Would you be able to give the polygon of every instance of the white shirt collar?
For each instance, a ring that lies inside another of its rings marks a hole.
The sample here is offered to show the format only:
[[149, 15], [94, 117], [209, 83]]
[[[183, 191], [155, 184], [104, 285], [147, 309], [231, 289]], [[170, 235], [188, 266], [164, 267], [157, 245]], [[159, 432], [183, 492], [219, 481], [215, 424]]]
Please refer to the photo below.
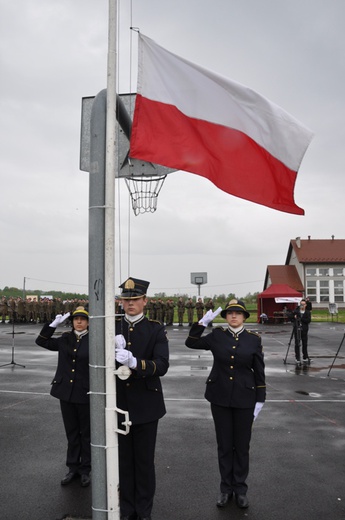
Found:
[[132, 325], [134, 325], [134, 324], [142, 319], [144, 315], [145, 314], [141, 313], [135, 316], [130, 316], [127, 314], [125, 314], [125, 318], [128, 323]]
[[86, 329], [82, 331], [78, 331], [74, 330], [75, 335], [79, 338], [80, 338], [87, 334], [88, 333], [88, 329]]
[[244, 329], [244, 327], [242, 326], [235, 328], [228, 326], [229, 331], [236, 335], [240, 334]]

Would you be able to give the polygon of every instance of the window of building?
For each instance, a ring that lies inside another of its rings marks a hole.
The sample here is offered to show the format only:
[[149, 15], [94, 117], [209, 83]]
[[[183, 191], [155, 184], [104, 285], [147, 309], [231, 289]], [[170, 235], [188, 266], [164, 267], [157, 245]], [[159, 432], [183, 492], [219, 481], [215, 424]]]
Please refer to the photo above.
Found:
[[329, 268], [319, 268], [319, 276], [325, 277], [323, 276], [329, 276]]
[[316, 276], [317, 272], [316, 268], [307, 268], [306, 271], [306, 276]]
[[307, 296], [311, 302], [316, 302], [317, 300], [316, 295], [317, 297], [317, 290], [316, 281], [312, 281], [310, 280], [308, 281], [307, 282]]
[[333, 268], [333, 275], [336, 276], [343, 276], [343, 268]]
[[329, 302], [329, 281], [320, 280], [320, 302]]
[[343, 302], [344, 300], [344, 285], [343, 281], [339, 280], [335, 280], [334, 283], [334, 298], [335, 302]]

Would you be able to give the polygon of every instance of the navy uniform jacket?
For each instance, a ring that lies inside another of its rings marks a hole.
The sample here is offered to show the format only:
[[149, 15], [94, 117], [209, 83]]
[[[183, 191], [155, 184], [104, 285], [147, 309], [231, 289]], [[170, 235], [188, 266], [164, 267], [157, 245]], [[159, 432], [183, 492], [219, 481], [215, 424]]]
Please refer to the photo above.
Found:
[[190, 334], [186, 341], [186, 346], [195, 349], [211, 350], [214, 358], [213, 366], [206, 383], [205, 398], [210, 402], [219, 406], [239, 408], [253, 408], [256, 402], [264, 402], [266, 393], [263, 351], [260, 336], [244, 329], [238, 334], [234, 334], [227, 328], [217, 327], [208, 335], [201, 337], [204, 327], [196, 323], [191, 327]]
[[89, 404], [89, 334], [82, 336], [80, 340], [76, 336], [73, 331], [63, 333], [60, 337], [52, 338], [55, 328], [49, 326], [49, 324], [45, 324], [36, 340], [36, 344], [49, 350], [58, 352], [58, 363], [56, 373], [52, 382], [51, 395], [61, 400], [74, 403], [85, 404]]
[[161, 323], [147, 318], [144, 316], [131, 326], [124, 317], [116, 319], [116, 334], [123, 334], [126, 340], [126, 348], [132, 352], [133, 356], [137, 358], [137, 366], [128, 379], [124, 380], [116, 377], [117, 393], [117, 406], [123, 410], [128, 411], [132, 424], [141, 424], [151, 422], [159, 419], [166, 413], [160, 377], [165, 375], [169, 366], [169, 358], [168, 341], [164, 327]]

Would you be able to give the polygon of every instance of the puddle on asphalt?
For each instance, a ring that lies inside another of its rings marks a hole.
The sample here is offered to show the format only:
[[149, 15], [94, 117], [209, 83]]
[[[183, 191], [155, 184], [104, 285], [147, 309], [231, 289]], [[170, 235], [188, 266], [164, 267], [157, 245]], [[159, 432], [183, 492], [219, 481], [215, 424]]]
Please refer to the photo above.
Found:
[[312, 397], [316, 398], [320, 398], [321, 396], [321, 394], [313, 392], [309, 392], [302, 390], [296, 390], [296, 392], [295, 393]]

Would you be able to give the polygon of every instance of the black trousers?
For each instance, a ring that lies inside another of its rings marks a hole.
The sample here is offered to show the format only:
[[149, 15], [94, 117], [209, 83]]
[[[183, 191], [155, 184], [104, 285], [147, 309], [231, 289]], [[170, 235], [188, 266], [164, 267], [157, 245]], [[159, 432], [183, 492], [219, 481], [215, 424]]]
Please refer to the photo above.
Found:
[[91, 453], [90, 412], [90, 408], [89, 404], [84, 404], [72, 403], [60, 400], [60, 405], [66, 434], [68, 443], [66, 464], [70, 470], [82, 474], [89, 474], [91, 469]]
[[150, 423], [131, 426], [130, 431], [128, 435], [119, 435], [119, 470], [120, 492], [120, 510], [121, 516], [129, 516], [136, 513], [139, 517], [147, 517], [151, 515], [156, 485], [154, 459], [156, 441], [158, 424], [158, 420]]
[[246, 494], [248, 488], [246, 481], [249, 471], [249, 452], [253, 418], [254, 408], [249, 408], [245, 409], [239, 408], [222, 407], [217, 405], [211, 404], [211, 410], [215, 426], [218, 452], [218, 462], [221, 479], [220, 488], [220, 492], [225, 493]]
[[297, 326], [294, 327], [295, 349], [295, 356], [298, 361], [300, 361], [300, 342], [302, 345], [302, 351], [303, 359], [306, 360], [309, 358], [308, 351], [308, 328], [302, 326], [300, 330], [298, 332], [297, 327]]

